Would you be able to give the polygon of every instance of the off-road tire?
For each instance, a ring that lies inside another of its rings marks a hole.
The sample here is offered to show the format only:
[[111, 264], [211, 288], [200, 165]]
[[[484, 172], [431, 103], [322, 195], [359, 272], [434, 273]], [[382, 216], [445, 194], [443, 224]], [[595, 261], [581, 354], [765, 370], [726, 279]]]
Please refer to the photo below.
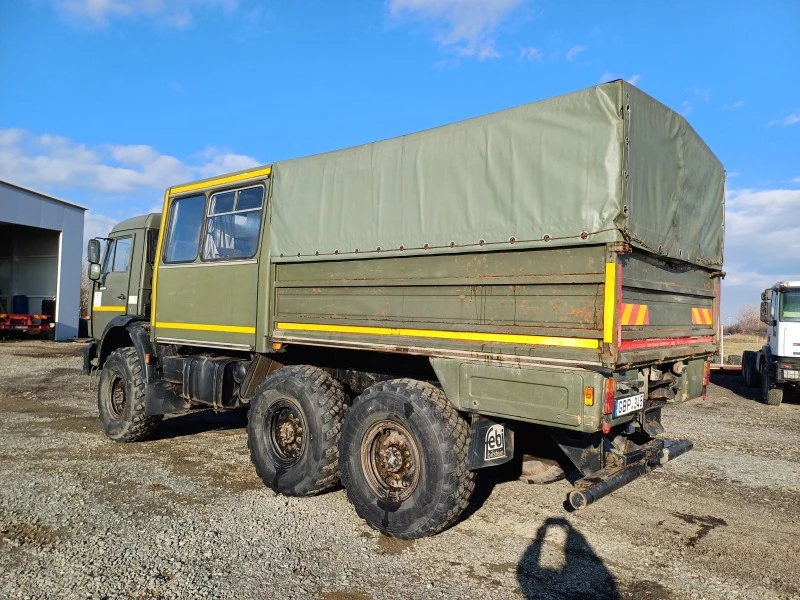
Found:
[[780, 405], [783, 399], [783, 388], [773, 386], [772, 378], [769, 373], [762, 375], [762, 399], [765, 404], [772, 406], [776, 406]]
[[[137, 352], [132, 346], [114, 350], [106, 360], [100, 373], [98, 389], [98, 406], [100, 422], [107, 437], [118, 442], [135, 442], [152, 436], [163, 419], [163, 415], [149, 416], [145, 415], [145, 386], [142, 366]], [[118, 406], [120, 393], [124, 399], [122, 406]]]
[[[336, 486], [340, 480], [338, 446], [343, 421], [349, 402], [341, 383], [319, 368], [306, 365], [294, 365], [281, 368], [268, 376], [258, 387], [251, 403], [247, 419], [248, 449], [257, 473], [266, 486], [282, 494], [292, 496], [306, 496], [318, 494]], [[300, 448], [296, 457], [281, 456], [280, 436], [275, 427], [275, 413], [282, 408], [289, 407], [297, 413], [302, 427]]]
[[526, 456], [523, 460], [522, 465], [522, 473], [519, 479], [530, 484], [544, 485], [556, 482], [564, 479], [566, 475], [560, 464], [555, 459], [542, 458], [530, 456]]
[[741, 358], [742, 368], [742, 379], [746, 386], [752, 388], [756, 388], [760, 386], [761, 382], [761, 376], [757, 369], [757, 353], [753, 351], [744, 351]]
[[[468, 506], [475, 486], [475, 474], [467, 469], [470, 427], [448, 400], [441, 390], [430, 384], [410, 379], [399, 379], [379, 383], [369, 388], [357, 398], [345, 419], [340, 444], [340, 459], [343, 483], [349, 499], [359, 516], [375, 529], [386, 535], [404, 539], [413, 539], [433, 535], [453, 525]], [[405, 498], [379, 493], [369, 481], [369, 467], [363, 458], [369, 442], [368, 434], [382, 423], [395, 424], [408, 432], [418, 453], [418, 477]]]

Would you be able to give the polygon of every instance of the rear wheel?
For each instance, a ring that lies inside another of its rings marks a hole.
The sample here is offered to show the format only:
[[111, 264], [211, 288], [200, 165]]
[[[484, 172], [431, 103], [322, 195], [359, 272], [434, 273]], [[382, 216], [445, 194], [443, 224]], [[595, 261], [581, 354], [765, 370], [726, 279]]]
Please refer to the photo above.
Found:
[[366, 390], [356, 401], [345, 419], [340, 446], [342, 482], [357, 513], [371, 526], [384, 534], [405, 539], [413, 539], [435, 534], [454, 524], [467, 506], [474, 488], [475, 475], [467, 469], [469, 428], [466, 422], [449, 402], [442, 391], [427, 383], [406, 379], [379, 383]]
[[282, 368], [265, 379], [257, 389], [248, 414], [247, 431], [251, 459], [259, 476], [268, 487], [282, 494], [294, 496], [306, 496], [320, 493], [338, 484], [339, 480], [338, 445], [342, 422], [348, 403], [342, 385], [327, 373], [313, 366], [297, 365]]
[[757, 353], [753, 351], [743, 351], [741, 362], [742, 364], [742, 378], [746, 386], [751, 387], [757, 387], [760, 385], [761, 381], [760, 375], [757, 369]]
[[136, 350], [130, 346], [113, 351], [104, 363], [100, 376], [98, 390], [98, 406], [100, 419], [105, 435], [118, 442], [134, 442], [153, 435], [164, 416], [146, 416], [145, 411], [145, 387], [142, 367]]
[[762, 398], [765, 404], [773, 406], [776, 406], [780, 405], [783, 399], [783, 389], [780, 387], [775, 387], [771, 376], [768, 370], [762, 376]]

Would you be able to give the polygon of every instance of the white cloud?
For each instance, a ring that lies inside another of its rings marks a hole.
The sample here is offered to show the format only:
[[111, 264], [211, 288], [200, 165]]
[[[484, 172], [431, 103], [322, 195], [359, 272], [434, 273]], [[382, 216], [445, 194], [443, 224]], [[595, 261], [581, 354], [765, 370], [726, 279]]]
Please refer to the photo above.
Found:
[[799, 184], [800, 184], [800, 177], [795, 177], [797, 178], [792, 179], [792, 183]]
[[731, 105], [732, 108], [737, 109], [742, 107], [747, 103], [743, 100], [738, 100]]
[[796, 125], [794, 124], [800, 123], [800, 108], [797, 111], [781, 119], [773, 120], [768, 123], [769, 126], [773, 126], [779, 124], [786, 126]]
[[37, 136], [20, 129], [0, 129], [0, 178], [44, 190], [56, 188], [115, 195], [133, 195], [145, 190], [163, 190], [172, 185], [196, 179], [248, 168], [260, 164], [253, 157], [235, 154], [224, 148], [208, 148], [187, 161], [163, 154], [148, 145], [101, 145], [90, 147], [61, 136], [46, 134]]
[[[597, 83], [600, 84], [624, 78], [618, 74], [610, 71], [607, 71], [602, 74]], [[626, 79], [627, 82], [633, 84], [631, 85], [636, 85], [643, 77], [639, 74], [635, 74]]]
[[587, 50], [587, 46], [577, 45], [569, 49], [566, 53], [566, 60], [570, 61], [574, 60], [579, 54]]
[[772, 190], [728, 189], [726, 207], [725, 261], [726, 278], [724, 282], [723, 301], [724, 315], [735, 315], [742, 306], [758, 304], [760, 292], [776, 281], [800, 278], [800, 266], [795, 258], [800, 254], [800, 212], [796, 211], [800, 203], [800, 190], [776, 189]]
[[726, 178], [728, 179], [740, 176], [740, 173], [735, 171], [730, 171], [726, 173]]
[[[90, 210], [85, 214], [84, 225], [84, 248], [88, 240], [97, 237], [106, 237], [113, 227], [120, 219], [98, 214]], [[156, 213], [162, 210], [160, 208]]]
[[598, 84], [606, 83], [607, 82], [612, 81], [619, 78], [613, 73], [608, 71], [605, 71], [598, 81]]
[[681, 114], [685, 116], [687, 115], [696, 108], [698, 103], [708, 103], [711, 98], [711, 90], [700, 88], [687, 88], [685, 91], [690, 93], [692, 97], [681, 102], [680, 109]]
[[194, 12], [198, 9], [221, 9], [227, 11], [234, 11], [238, 5], [238, 0], [54, 0], [59, 11], [70, 20], [96, 26], [103, 26], [116, 19], [131, 19], [140, 18], [153, 20], [159, 23], [175, 27], [185, 27], [191, 24]]
[[538, 49], [534, 47], [522, 47], [520, 53], [520, 58], [528, 60], [541, 60], [543, 57], [543, 53]]
[[453, 49], [462, 56], [474, 56], [481, 60], [500, 58], [501, 54], [495, 47], [494, 34], [499, 26], [512, 12], [523, 4], [526, 0], [390, 0], [389, 7], [391, 17], [398, 20], [405, 18], [410, 18], [431, 26], [436, 30], [435, 37], [442, 47]]

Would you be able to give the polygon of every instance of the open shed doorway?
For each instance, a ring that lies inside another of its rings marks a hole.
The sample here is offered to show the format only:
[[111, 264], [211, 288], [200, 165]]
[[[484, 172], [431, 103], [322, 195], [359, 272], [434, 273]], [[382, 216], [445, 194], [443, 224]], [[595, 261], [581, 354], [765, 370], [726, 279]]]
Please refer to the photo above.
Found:
[[0, 313], [38, 315], [48, 315], [51, 322], [55, 322], [56, 318], [60, 256], [60, 244], [61, 232], [34, 227], [4, 223], [0, 223]]

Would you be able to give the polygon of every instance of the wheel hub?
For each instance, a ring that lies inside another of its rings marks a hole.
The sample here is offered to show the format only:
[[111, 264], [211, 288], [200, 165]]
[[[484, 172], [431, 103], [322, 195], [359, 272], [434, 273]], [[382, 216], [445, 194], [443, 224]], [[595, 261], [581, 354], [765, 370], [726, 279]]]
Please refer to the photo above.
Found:
[[268, 430], [270, 434], [270, 442], [275, 453], [283, 460], [294, 461], [300, 457], [303, 451], [303, 418], [299, 408], [288, 402], [278, 402], [273, 408], [268, 416]]
[[391, 421], [381, 421], [372, 427], [364, 438], [361, 455], [362, 465], [369, 485], [380, 497], [395, 501], [405, 500], [416, 490], [419, 480], [419, 453], [416, 442], [404, 425]]
[[115, 378], [112, 382], [110, 398], [110, 406], [112, 415], [115, 419], [119, 419], [124, 412], [126, 401], [125, 381], [120, 378]]

